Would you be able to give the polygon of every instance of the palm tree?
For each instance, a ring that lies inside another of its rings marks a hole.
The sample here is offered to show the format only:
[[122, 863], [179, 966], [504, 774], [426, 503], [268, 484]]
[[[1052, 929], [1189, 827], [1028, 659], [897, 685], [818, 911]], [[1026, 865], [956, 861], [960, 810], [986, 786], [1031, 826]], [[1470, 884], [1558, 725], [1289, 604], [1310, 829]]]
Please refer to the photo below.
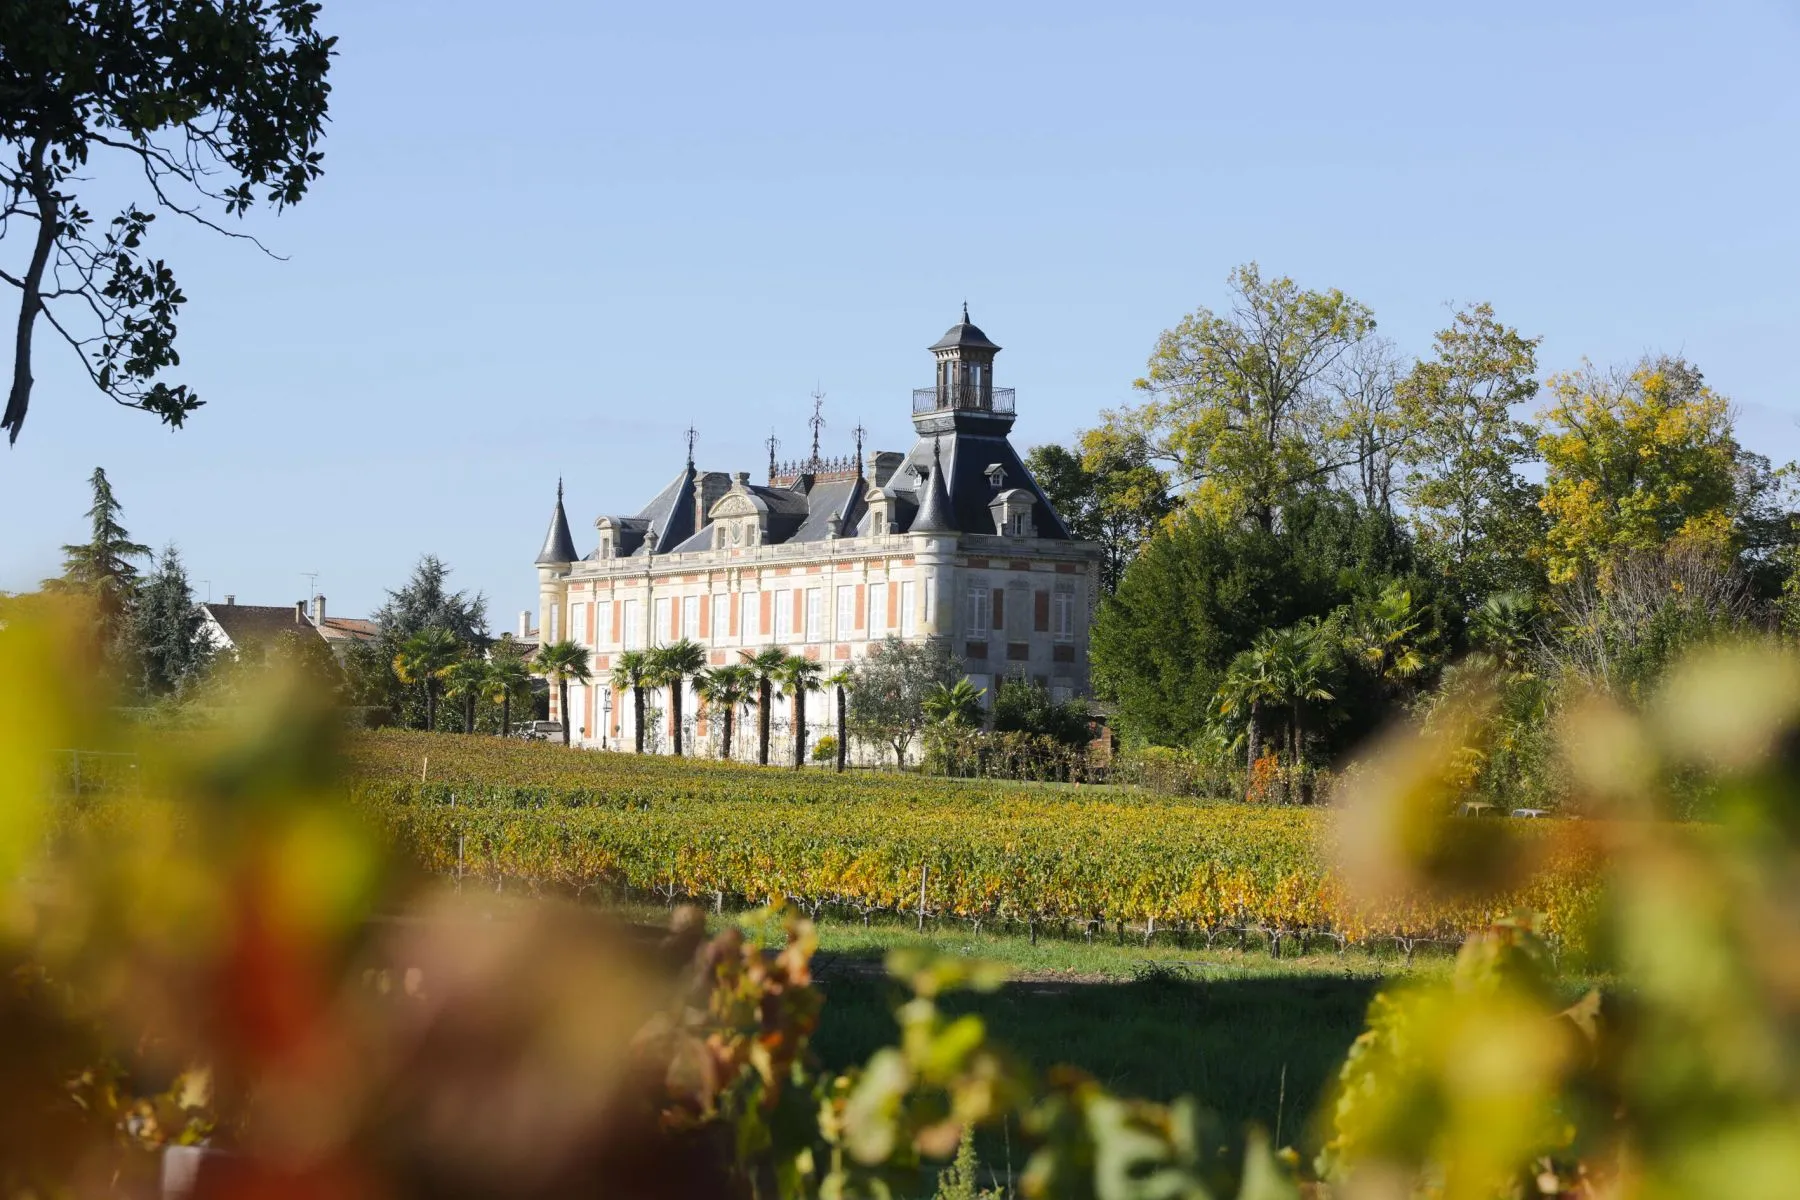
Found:
[[426, 695], [426, 729], [435, 731], [437, 704], [445, 672], [463, 656], [463, 647], [453, 633], [441, 627], [433, 626], [421, 630], [402, 642], [391, 664], [396, 676], [403, 684], [423, 683]]
[[751, 694], [751, 683], [743, 666], [725, 665], [702, 672], [696, 678], [696, 692], [711, 710], [715, 708], [720, 712], [722, 757], [727, 760], [731, 759], [736, 712]]
[[823, 670], [820, 662], [798, 655], [784, 657], [777, 679], [783, 692], [793, 697], [795, 704], [794, 768], [799, 770], [804, 765], [807, 729], [806, 722], [806, 697], [809, 692], [820, 690]]
[[558, 689], [564, 746], [571, 744], [572, 724], [570, 719], [569, 684], [570, 680], [585, 683], [592, 679], [589, 650], [572, 640], [566, 639], [544, 644], [532, 661], [532, 671], [548, 680]]
[[486, 674], [486, 693], [490, 701], [501, 705], [501, 736], [510, 736], [510, 711], [512, 699], [516, 694], [521, 696], [528, 690], [530, 674], [524, 662], [517, 655], [498, 655], [488, 663]]
[[616, 656], [611, 674], [611, 684], [616, 696], [630, 690], [633, 706], [635, 746], [636, 754], [645, 753], [645, 718], [644, 690], [648, 685], [651, 672], [650, 652], [642, 650], [627, 650]]
[[1270, 668], [1282, 698], [1290, 707], [1290, 759], [1298, 767], [1305, 741], [1304, 715], [1307, 702], [1336, 698], [1328, 686], [1335, 661], [1334, 648], [1328, 627], [1315, 619], [1282, 629], [1265, 631], [1253, 646], [1270, 657]]
[[1504, 670], [1518, 670], [1535, 637], [1537, 617], [1534, 601], [1527, 593], [1508, 591], [1489, 595], [1472, 615], [1469, 624], [1470, 641], [1494, 655]]
[[1359, 606], [1346, 642], [1347, 649], [1382, 682], [1396, 685], [1422, 672], [1429, 665], [1418, 634], [1422, 621], [1413, 605], [1410, 591], [1396, 580], [1388, 583], [1377, 597]]
[[463, 734], [472, 734], [474, 729], [475, 707], [477, 698], [486, 692], [488, 685], [488, 664], [478, 657], [466, 656], [450, 666], [443, 674], [445, 696], [463, 701]]
[[977, 689], [966, 677], [950, 685], [940, 683], [924, 696], [922, 707], [926, 716], [938, 724], [966, 727], [980, 726], [982, 720], [981, 697], [986, 694], [986, 689]]
[[1283, 696], [1271, 657], [1260, 644], [1238, 654], [1230, 663], [1215, 697], [1221, 715], [1232, 717], [1242, 716], [1246, 722], [1247, 763], [1252, 768], [1260, 755], [1263, 705], [1281, 702]]
[[748, 677], [755, 691], [758, 710], [758, 761], [760, 765], [769, 765], [771, 711], [775, 684], [787, 655], [779, 647], [770, 647], [755, 653], [740, 651]]
[[836, 705], [836, 771], [841, 773], [845, 772], [847, 757], [848, 695], [855, 685], [856, 675], [851, 667], [845, 666], [823, 681], [825, 685], [834, 689]]
[[651, 685], [669, 688], [670, 708], [673, 724], [673, 750], [676, 757], [683, 756], [683, 715], [684, 693], [688, 681], [702, 672], [706, 665], [706, 650], [699, 642], [684, 638], [650, 652]]

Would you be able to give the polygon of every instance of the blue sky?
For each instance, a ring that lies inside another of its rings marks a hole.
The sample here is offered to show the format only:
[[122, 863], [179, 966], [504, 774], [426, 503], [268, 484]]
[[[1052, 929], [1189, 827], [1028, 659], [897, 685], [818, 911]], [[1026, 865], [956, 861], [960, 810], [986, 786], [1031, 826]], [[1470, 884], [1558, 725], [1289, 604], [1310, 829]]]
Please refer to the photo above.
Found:
[[57, 347], [40, 338], [38, 388], [22, 441], [0, 457], [0, 589], [31, 587], [81, 532], [87, 474], [105, 465], [140, 541], [179, 543], [201, 594], [278, 605], [304, 595], [312, 570], [336, 614], [366, 614], [427, 550], [489, 596], [497, 629], [535, 602], [534, 557], [560, 473], [583, 550], [596, 513], [632, 511], [681, 467], [683, 429], [698, 426], [703, 468], [756, 469], [770, 428], [799, 448], [815, 383], [826, 390], [827, 448], [843, 452], [859, 419], [879, 448], [906, 446], [909, 389], [930, 381], [929, 345], [963, 301], [1003, 351], [997, 377], [1018, 389], [1020, 445], [1065, 440], [1129, 394], [1158, 333], [1200, 304], [1222, 305], [1226, 272], [1243, 260], [1363, 299], [1402, 351], [1422, 354], [1453, 303], [1480, 300], [1543, 343], [1545, 370], [1681, 351], [1738, 403], [1744, 440], [1781, 459], [1800, 453], [1800, 220], [1800, 8], [1793, 4], [1220, 4], [600, 5], [561, 0], [325, 0], [324, 25], [340, 36], [324, 179], [301, 207], [250, 223], [287, 262], [163, 221], [155, 233], [187, 292], [180, 375], [210, 402], [178, 433], [92, 394]]

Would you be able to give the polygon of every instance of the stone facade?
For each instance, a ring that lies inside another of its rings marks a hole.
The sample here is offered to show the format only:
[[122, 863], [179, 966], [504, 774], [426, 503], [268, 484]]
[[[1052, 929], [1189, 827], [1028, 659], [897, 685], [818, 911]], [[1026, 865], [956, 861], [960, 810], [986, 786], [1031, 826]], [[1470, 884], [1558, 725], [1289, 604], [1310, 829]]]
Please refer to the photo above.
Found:
[[[539, 635], [546, 642], [570, 637], [593, 651], [594, 683], [571, 688], [571, 739], [580, 745], [628, 749], [635, 744], [630, 697], [613, 697], [607, 678], [618, 653], [691, 637], [717, 666], [772, 645], [821, 661], [829, 675], [892, 636], [912, 641], [943, 639], [959, 653], [974, 684], [989, 689], [1010, 674], [1034, 678], [1060, 699], [1088, 694], [1088, 626], [1097, 584], [1098, 548], [1071, 536], [1010, 444], [1012, 393], [992, 387], [993, 345], [965, 315], [933, 348], [938, 383], [914, 393], [915, 444], [910, 452], [861, 453], [835, 462], [813, 456], [785, 467], [771, 461], [767, 484], [751, 484], [748, 473], [697, 471], [693, 461], [636, 515], [597, 517], [595, 550], [578, 559], [560, 494], [537, 566], [540, 592]], [[691, 694], [683, 705], [694, 753], [718, 753], [717, 732]], [[835, 715], [822, 697], [807, 705], [809, 739], [831, 730]], [[646, 730], [647, 743], [666, 746], [672, 732], [668, 712], [657, 712]], [[733, 757], [754, 751], [754, 720], [740, 721]], [[791, 700], [775, 720], [777, 743], [791, 738]]]

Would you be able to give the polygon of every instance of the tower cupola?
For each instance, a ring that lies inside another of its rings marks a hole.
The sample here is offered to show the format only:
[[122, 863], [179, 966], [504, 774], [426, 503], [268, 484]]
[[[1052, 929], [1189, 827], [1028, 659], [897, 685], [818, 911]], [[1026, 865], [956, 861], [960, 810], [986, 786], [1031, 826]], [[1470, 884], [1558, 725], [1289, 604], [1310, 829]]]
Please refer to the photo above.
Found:
[[935, 359], [936, 377], [933, 387], [913, 391], [913, 412], [916, 426], [924, 418], [961, 414], [977, 417], [1000, 417], [1009, 427], [1013, 418], [1014, 389], [994, 387], [994, 358], [1001, 348], [971, 322], [965, 302], [961, 320], [928, 348]]

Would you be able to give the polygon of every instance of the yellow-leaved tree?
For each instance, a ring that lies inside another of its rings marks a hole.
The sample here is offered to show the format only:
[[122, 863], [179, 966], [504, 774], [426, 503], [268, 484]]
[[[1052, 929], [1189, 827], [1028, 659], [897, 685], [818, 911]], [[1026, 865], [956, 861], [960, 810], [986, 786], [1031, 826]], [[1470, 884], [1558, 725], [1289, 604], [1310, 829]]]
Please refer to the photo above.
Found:
[[1728, 400], [1707, 386], [1699, 370], [1683, 359], [1646, 358], [1630, 369], [1601, 372], [1590, 366], [1549, 379], [1550, 406], [1538, 415], [1542, 424], [1537, 446], [1547, 469], [1541, 506], [1549, 520], [1546, 542], [1547, 568], [1553, 582], [1569, 582], [1588, 569], [1601, 570], [1619, 554], [1654, 550], [1673, 543], [1725, 551], [1731, 546], [1739, 501], [1737, 483], [1739, 454]]

